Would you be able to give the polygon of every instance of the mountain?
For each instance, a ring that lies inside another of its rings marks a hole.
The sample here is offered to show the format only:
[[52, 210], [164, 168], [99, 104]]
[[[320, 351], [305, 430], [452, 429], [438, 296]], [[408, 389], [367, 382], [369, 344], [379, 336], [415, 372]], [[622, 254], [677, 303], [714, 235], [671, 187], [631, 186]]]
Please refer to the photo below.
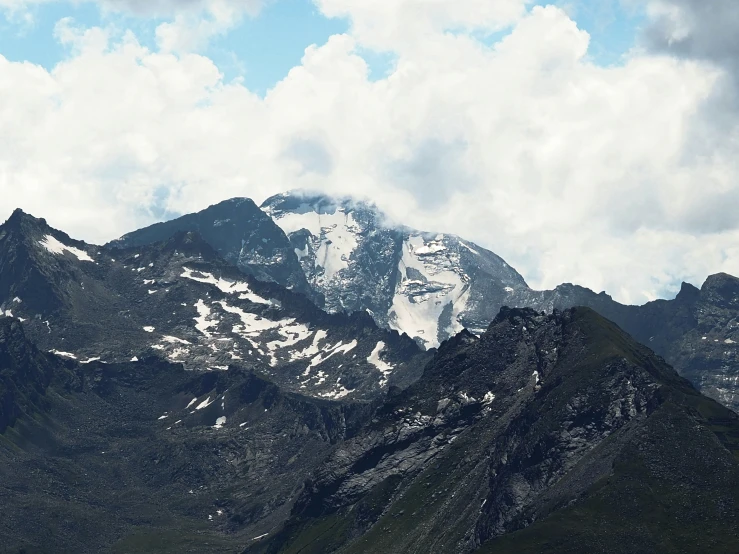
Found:
[[[140, 237], [141, 243], [157, 239], [165, 240], [175, 228], [192, 231], [208, 229], [207, 242], [228, 260], [238, 260], [248, 248], [239, 241], [230, 241], [231, 231], [225, 232], [221, 220], [229, 218], [245, 237], [253, 221], [270, 230], [256, 242], [280, 252], [275, 266], [289, 262], [295, 264], [282, 270], [295, 283], [304, 278], [301, 290], [309, 289], [313, 302], [331, 312], [368, 312], [379, 326], [404, 332], [426, 347], [434, 347], [463, 328], [480, 335], [502, 307], [529, 307], [544, 312], [584, 305], [612, 320], [663, 357], [706, 394], [739, 411], [739, 371], [735, 348], [739, 341], [734, 332], [739, 305], [734, 303], [735, 278], [727, 275], [712, 275], [700, 290], [686, 283], [675, 300], [660, 300], [641, 306], [628, 306], [617, 303], [609, 295], [568, 283], [547, 291], [531, 290], [522, 277], [501, 258], [477, 245], [453, 235], [422, 232], [390, 224], [374, 205], [349, 198], [337, 199], [298, 191], [272, 197], [262, 204], [262, 216], [252, 202], [237, 198], [188, 217], [160, 225], [125, 236]], [[238, 212], [248, 206], [248, 214], [241, 219]], [[266, 212], [277, 224], [269, 227]], [[219, 210], [234, 210], [229, 217]], [[127, 238], [113, 244], [125, 244]]]
[[202, 371], [222, 371], [234, 363], [258, 369], [289, 390], [330, 398], [382, 396], [390, 386], [407, 386], [417, 378], [428, 356], [410, 338], [377, 327], [368, 314], [326, 314], [308, 299], [273, 282], [260, 281], [224, 261], [214, 249], [197, 234], [179, 232], [164, 242], [127, 249], [87, 245], [51, 228], [42, 220], [17, 211], [0, 229], [0, 312], [20, 318], [29, 337], [41, 348], [84, 363], [95, 361], [119, 363], [154, 355]]
[[25, 302], [24, 311], [37, 314], [58, 310], [74, 296], [75, 291], [65, 287], [63, 275], [68, 275], [71, 280], [79, 281], [83, 273], [77, 269], [94, 270], [95, 263], [89, 254], [98, 250], [79, 241], [74, 240], [64, 233], [49, 227], [44, 219], [37, 219], [16, 209], [11, 216], [0, 228], [0, 312], [10, 315], [14, 309], [19, 309], [21, 303]]
[[[711, 276], [700, 289], [685, 284], [676, 299], [626, 307], [604, 294], [566, 283], [552, 291], [534, 291], [499, 257], [459, 238], [388, 227], [374, 207], [348, 200], [283, 196], [269, 200], [265, 209], [277, 223], [266, 224], [247, 201], [228, 201], [172, 227], [155, 227], [139, 235], [141, 243], [95, 246], [78, 241], [18, 209], [0, 228], [0, 468], [3, 548], [9, 552], [217, 552], [329, 554], [412, 553], [645, 553], [737, 552], [739, 532], [739, 415], [699, 392], [643, 343], [662, 354], [704, 391], [731, 407], [736, 402], [735, 335], [739, 280], [727, 275]], [[283, 249], [272, 264], [244, 264], [255, 235], [264, 253]], [[283, 271], [291, 254], [312, 293], [303, 295]], [[253, 219], [218, 225], [212, 216], [246, 211]], [[408, 327], [414, 337], [389, 327]], [[494, 310], [492, 324], [481, 323]]]
[[297, 192], [272, 196], [260, 206], [285, 231], [293, 246], [311, 287], [326, 298], [325, 308], [331, 312], [369, 311], [379, 325], [406, 333], [428, 347], [435, 347], [464, 328], [481, 333], [513, 293], [529, 290], [524, 279], [500, 257], [482, 247], [453, 235], [418, 231], [408, 228], [388, 225], [382, 213], [373, 205], [348, 198], [336, 199]]
[[209, 207], [199, 212], [156, 224], [127, 234], [107, 246], [119, 248], [134, 248], [168, 240], [178, 232], [197, 232], [228, 262], [239, 267], [243, 271], [263, 281], [272, 281], [312, 297], [320, 305], [322, 301], [309, 287], [287, 238], [278, 226], [248, 198], [234, 198]]
[[443, 344], [416, 384], [386, 402], [362, 431], [341, 444], [311, 475], [296, 500], [290, 517], [277, 532], [248, 547], [244, 554], [415, 553], [642, 553], [735, 552], [739, 541], [739, 416], [700, 394], [660, 358], [590, 309], [579, 308], [544, 316], [531, 310], [504, 310], [479, 338], [465, 331]]

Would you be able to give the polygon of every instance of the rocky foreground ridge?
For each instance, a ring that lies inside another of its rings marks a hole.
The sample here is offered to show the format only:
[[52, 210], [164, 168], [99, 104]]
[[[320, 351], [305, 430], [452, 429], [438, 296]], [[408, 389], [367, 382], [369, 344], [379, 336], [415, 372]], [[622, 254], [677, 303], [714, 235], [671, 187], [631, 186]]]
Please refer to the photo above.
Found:
[[0, 435], [4, 544], [14, 552], [243, 552], [247, 553], [502, 552], [735, 552], [739, 539], [739, 416], [699, 393], [661, 359], [590, 309], [579, 308], [547, 315], [528, 310], [504, 310], [480, 338], [464, 331], [443, 344], [415, 384], [378, 402], [329, 401], [288, 392], [254, 370], [235, 365], [222, 372], [192, 372], [156, 357], [137, 362], [84, 364], [40, 352], [26, 339], [19, 321], [9, 318], [0, 321], [0, 373], [4, 383], [26, 381], [20, 360], [36, 359], [42, 384], [33, 403], [23, 393], [4, 403], [4, 410], [16, 413], [16, 421]]

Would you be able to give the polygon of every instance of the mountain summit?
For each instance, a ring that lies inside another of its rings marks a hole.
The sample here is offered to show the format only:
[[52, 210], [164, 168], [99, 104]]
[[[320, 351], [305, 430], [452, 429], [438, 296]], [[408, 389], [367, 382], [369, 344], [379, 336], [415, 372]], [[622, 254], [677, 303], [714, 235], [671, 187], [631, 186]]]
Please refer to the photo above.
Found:
[[272, 281], [311, 297], [320, 305], [320, 299], [314, 296], [304, 276], [287, 238], [278, 226], [248, 198], [234, 198], [211, 206], [202, 211], [150, 226], [127, 234], [107, 245], [118, 248], [133, 248], [167, 240], [177, 232], [197, 232], [228, 262], [239, 267], [243, 271], [263, 281]]
[[368, 311], [379, 324], [408, 334], [429, 347], [435, 347], [464, 328], [481, 333], [513, 292], [529, 290], [522, 276], [497, 255], [457, 236], [388, 225], [383, 214], [372, 204], [348, 198], [334, 198], [297, 191], [271, 197], [260, 206], [288, 236], [311, 287], [325, 297], [327, 311]]

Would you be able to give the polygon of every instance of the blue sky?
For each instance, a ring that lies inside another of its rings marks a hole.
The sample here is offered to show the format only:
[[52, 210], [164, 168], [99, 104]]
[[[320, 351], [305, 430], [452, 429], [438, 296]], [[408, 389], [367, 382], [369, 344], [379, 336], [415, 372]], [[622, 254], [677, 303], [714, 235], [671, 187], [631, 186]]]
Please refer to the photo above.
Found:
[[[349, 28], [349, 22], [341, 19], [330, 19], [321, 15], [311, 0], [278, 0], [267, 5], [256, 18], [244, 18], [243, 23], [224, 35], [214, 39], [203, 52], [217, 64], [227, 80], [240, 77], [251, 90], [263, 94], [283, 78], [291, 68], [299, 64], [305, 48], [312, 44], [324, 44], [330, 35], [346, 32]], [[155, 48], [154, 31], [161, 19], [139, 19], [129, 16], [104, 14], [92, 3], [53, 2], [35, 6], [32, 11], [33, 23], [26, 23], [4, 15], [0, 16], [0, 54], [12, 61], [29, 61], [50, 69], [65, 57], [65, 49], [54, 39], [54, 26], [61, 18], [70, 17], [84, 27], [113, 25], [117, 28], [133, 28], [140, 41], [151, 48]], [[619, 0], [601, 0], [597, 2], [581, 0], [577, 2], [556, 2], [572, 13], [579, 26], [591, 35], [590, 56], [599, 65], [617, 65], [634, 44], [642, 18], [641, 14], [623, 8]], [[381, 78], [392, 65], [392, 56], [385, 53], [366, 51], [362, 53], [369, 65], [373, 78]], [[495, 42], [501, 34], [486, 38], [485, 42]], [[536, 2], [543, 6], [553, 2]]]

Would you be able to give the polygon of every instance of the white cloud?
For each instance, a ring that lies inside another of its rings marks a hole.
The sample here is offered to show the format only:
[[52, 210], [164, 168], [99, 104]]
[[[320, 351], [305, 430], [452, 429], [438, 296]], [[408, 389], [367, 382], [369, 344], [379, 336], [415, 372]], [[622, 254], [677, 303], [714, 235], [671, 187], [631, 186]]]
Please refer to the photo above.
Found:
[[[166, 51], [187, 52], [202, 49], [212, 38], [224, 34], [238, 26], [242, 21], [244, 16], [256, 16], [268, 0], [79, 0], [79, 2], [95, 3], [103, 13], [117, 13], [146, 18], [164, 18], [169, 19], [157, 27], [156, 32], [157, 42], [160, 48]], [[33, 22], [33, 8], [42, 4], [59, 3], [59, 0], [0, 0], [0, 8], [14, 21], [20, 21], [28, 25]]]
[[[173, 21], [160, 24], [156, 30], [157, 42], [161, 50], [178, 52], [199, 50], [213, 37], [224, 34], [239, 25], [245, 15], [256, 16], [262, 6], [262, 0], [209, 0], [208, 2], [191, 0], [192, 7], [188, 10], [182, 11], [182, 4], [171, 1], [159, 3], [167, 5], [169, 11], [175, 14]], [[144, 4], [139, 0], [109, 0], [110, 2]]]
[[329, 17], [343, 17], [351, 19], [353, 36], [364, 45], [384, 50], [403, 50], [425, 39], [430, 35], [442, 31], [465, 31], [475, 30], [491, 32], [500, 30], [520, 19], [525, 14], [525, 7], [531, 0], [380, 0], [314, 0], [321, 11]]
[[[445, 28], [478, 27], [469, 15], [479, 6], [473, 1], [439, 2], [423, 17], [415, 1], [337, 4], [322, 0], [326, 13], [351, 16], [356, 34], [333, 36], [325, 45], [308, 47], [302, 63], [262, 99], [237, 82], [225, 83], [216, 66], [205, 56], [148, 51], [129, 33], [115, 43], [104, 30], [83, 30], [66, 21], [56, 28], [58, 37], [74, 47], [74, 55], [50, 72], [30, 64], [12, 63], [0, 57], [0, 216], [19, 205], [79, 238], [101, 242], [148, 223], [161, 211], [189, 212], [230, 196], [247, 195], [258, 201], [273, 193], [299, 187], [369, 196], [394, 217], [416, 227], [458, 233], [504, 256], [535, 286], [554, 286], [565, 280], [608, 291], [621, 300], [640, 301], [661, 294], [679, 278], [698, 283], [709, 273], [723, 270], [739, 274], [738, 168], [735, 125], [718, 137], [716, 127], [701, 125], [705, 104], [726, 71], [704, 60], [635, 52], [622, 67], [600, 68], [587, 59], [588, 36], [557, 7], [535, 8], [519, 20], [517, 1], [482, 19], [486, 29], [515, 22], [511, 33], [490, 49], [465, 32], [444, 32]], [[373, 82], [356, 46], [374, 45], [392, 48], [399, 55], [392, 74]], [[397, 23], [412, 12], [423, 18], [424, 41], [402, 36]], [[722, 144], [696, 155], [695, 144]]]

